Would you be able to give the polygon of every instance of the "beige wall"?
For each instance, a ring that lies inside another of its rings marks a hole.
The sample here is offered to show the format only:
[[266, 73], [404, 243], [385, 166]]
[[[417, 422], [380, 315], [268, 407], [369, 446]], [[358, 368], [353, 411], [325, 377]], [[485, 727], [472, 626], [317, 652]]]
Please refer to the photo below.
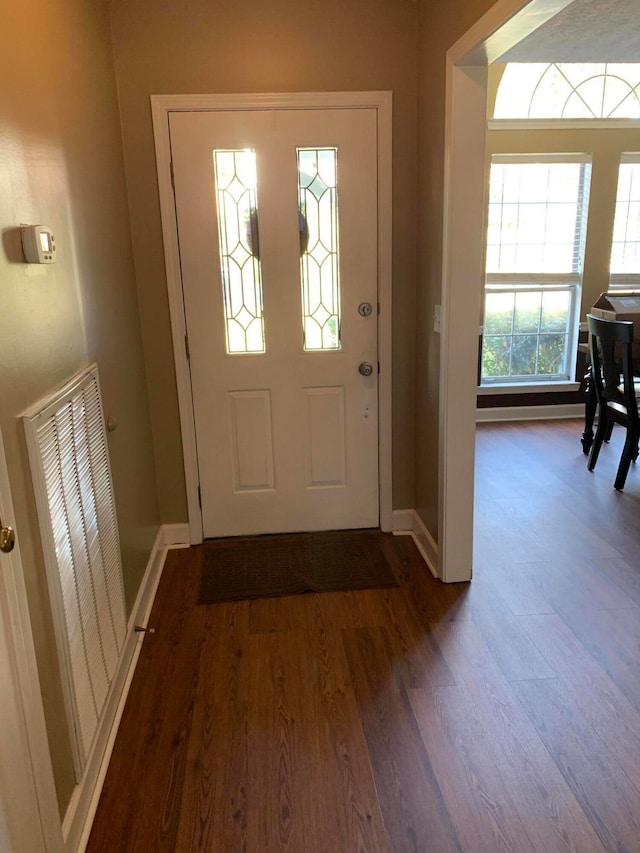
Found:
[[493, 4], [492, 0], [450, 0], [446, 3], [435, 3], [419, 0], [418, 89], [419, 132], [418, 137], [418, 264], [416, 310], [417, 328], [416, 351], [416, 509], [433, 537], [437, 540], [438, 530], [438, 449], [439, 335], [433, 333], [433, 307], [440, 302], [442, 266], [442, 232], [445, 95], [445, 56], [447, 51]]
[[[126, 591], [129, 607], [135, 596], [158, 524], [158, 517], [137, 306], [132, 265], [116, 95], [105, 3], [80, 0], [2, 0], [2, 27], [0, 31], [0, 171], [0, 280], [2, 284], [2, 327], [0, 331], [0, 421], [5, 443], [55, 774], [61, 808], [66, 807], [73, 785], [71, 755], [66, 733], [52, 626], [20, 413], [92, 360], [98, 361], [106, 409], [120, 424], [109, 440], [123, 552]], [[49, 223], [58, 239], [58, 262], [50, 267], [23, 264], [19, 230], [20, 223]]]
[[163, 254], [149, 99], [150, 94], [392, 90], [394, 98], [394, 189], [393, 202], [394, 374], [393, 426], [394, 432], [394, 508], [413, 507], [414, 343], [416, 172], [416, 7], [408, 0], [250, 0], [239, 4], [236, 0], [192, 0], [187, 4], [172, 0], [111, 0], [112, 27], [144, 344], [150, 385], [150, 401], [162, 520], [174, 522], [187, 520], [181, 444]]

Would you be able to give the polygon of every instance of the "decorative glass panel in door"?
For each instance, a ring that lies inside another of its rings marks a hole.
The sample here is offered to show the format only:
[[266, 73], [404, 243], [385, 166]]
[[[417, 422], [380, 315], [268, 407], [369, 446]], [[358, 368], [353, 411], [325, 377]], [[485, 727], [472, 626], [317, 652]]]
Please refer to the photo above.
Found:
[[262, 297], [261, 268], [257, 247], [259, 246], [256, 184], [256, 156], [254, 150], [216, 150], [214, 154], [220, 256], [227, 353], [263, 353], [265, 349]]
[[302, 293], [304, 350], [334, 350], [340, 348], [340, 302], [338, 236], [337, 148], [298, 149], [298, 186], [301, 230], [301, 258], [300, 262]]

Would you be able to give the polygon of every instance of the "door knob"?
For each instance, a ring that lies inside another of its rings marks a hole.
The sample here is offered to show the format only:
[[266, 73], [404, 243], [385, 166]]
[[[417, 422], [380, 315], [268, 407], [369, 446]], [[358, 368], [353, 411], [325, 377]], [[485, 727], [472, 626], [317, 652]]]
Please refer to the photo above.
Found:
[[358, 369], [360, 374], [364, 376], [371, 376], [374, 370], [373, 365], [369, 362], [364, 361], [360, 363]]
[[2, 522], [0, 520], [0, 551], [7, 554], [13, 550], [15, 543], [15, 531], [9, 526], [1, 526]]

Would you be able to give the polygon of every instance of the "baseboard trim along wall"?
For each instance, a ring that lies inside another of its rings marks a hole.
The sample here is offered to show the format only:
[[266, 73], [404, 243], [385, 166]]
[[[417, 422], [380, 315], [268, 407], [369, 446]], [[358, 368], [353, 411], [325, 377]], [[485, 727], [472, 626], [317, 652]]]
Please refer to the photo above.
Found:
[[139, 657], [145, 631], [136, 631], [136, 627], [146, 629], [168, 551], [174, 548], [189, 547], [189, 524], [162, 525], [158, 531], [138, 594], [128, 622], [127, 637], [117, 672], [112, 684], [103, 717], [100, 723], [87, 763], [83, 779], [74, 791], [63, 822], [63, 833], [66, 853], [84, 853], [88, 840], [130, 686]]
[[439, 580], [438, 568], [439, 564], [438, 546], [416, 511], [411, 509], [393, 511], [393, 535], [410, 535], [433, 576]]
[[585, 408], [584, 403], [572, 404], [553, 405], [545, 406], [523, 406], [480, 408], [476, 409], [476, 422], [496, 422], [576, 418], [584, 417]]
[[167, 548], [176, 548], [189, 547], [190, 540], [189, 538], [190, 532], [188, 522], [181, 524], [166, 524], [161, 528], [164, 535], [164, 543]]

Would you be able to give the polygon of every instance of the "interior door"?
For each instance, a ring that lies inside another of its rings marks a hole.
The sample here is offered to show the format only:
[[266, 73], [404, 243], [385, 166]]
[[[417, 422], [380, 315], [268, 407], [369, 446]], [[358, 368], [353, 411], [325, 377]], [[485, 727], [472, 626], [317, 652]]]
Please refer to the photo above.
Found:
[[208, 537], [378, 526], [377, 213], [377, 138], [375, 109], [297, 109], [178, 112], [169, 115], [178, 231], [192, 388], [204, 535]]

